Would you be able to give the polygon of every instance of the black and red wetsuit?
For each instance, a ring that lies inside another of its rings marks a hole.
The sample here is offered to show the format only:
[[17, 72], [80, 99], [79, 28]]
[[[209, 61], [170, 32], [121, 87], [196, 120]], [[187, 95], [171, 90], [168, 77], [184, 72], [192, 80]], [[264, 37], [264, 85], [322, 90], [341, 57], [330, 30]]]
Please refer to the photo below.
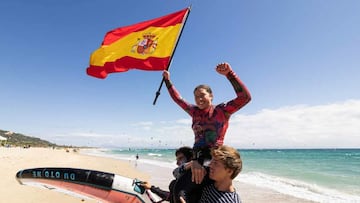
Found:
[[[195, 105], [191, 104], [184, 100], [174, 86], [169, 80], [165, 80], [166, 85], [170, 95], [175, 102], [192, 117], [192, 128], [194, 132], [195, 139], [193, 147], [194, 158], [198, 160], [201, 165], [205, 159], [211, 159], [210, 150], [211, 147], [223, 145], [225, 134], [228, 128], [230, 116], [248, 103], [251, 99], [251, 95], [247, 88], [239, 78], [232, 70], [226, 76], [234, 88], [237, 97], [227, 102], [216, 105], [212, 105], [210, 108], [204, 109], [200, 109]], [[192, 187], [189, 186], [194, 183], [191, 182], [191, 174], [187, 174], [178, 179], [174, 189], [175, 196], [173, 201], [178, 202], [178, 196], [185, 192], [186, 202], [197, 202], [199, 197], [200, 196], [193, 198], [188, 196], [199, 192], [189, 192], [189, 190], [197, 190], [205, 184]]]
[[192, 117], [192, 128], [194, 132], [195, 138], [194, 145], [194, 149], [199, 148], [210, 148], [214, 146], [218, 146], [223, 145], [225, 134], [227, 130], [230, 116], [248, 103], [251, 99], [250, 93], [246, 87], [236, 74], [232, 71], [225, 75], [232, 85], [236, 93], [237, 97], [225, 103], [214, 105], [207, 109], [200, 109], [195, 105], [189, 103], [182, 98], [180, 94], [172, 84], [169, 80], [165, 80], [166, 85], [168, 89], [170, 95], [174, 101]]

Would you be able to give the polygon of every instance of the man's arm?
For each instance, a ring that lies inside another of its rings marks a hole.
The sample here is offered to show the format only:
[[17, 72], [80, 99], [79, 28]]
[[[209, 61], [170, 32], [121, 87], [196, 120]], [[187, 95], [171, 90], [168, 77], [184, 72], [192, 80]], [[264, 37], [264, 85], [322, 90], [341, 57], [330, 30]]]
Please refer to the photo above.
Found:
[[192, 161], [185, 163], [181, 165], [173, 170], [173, 176], [177, 179], [182, 175], [184, 174], [186, 170], [191, 169]]
[[162, 200], [167, 201], [171, 200], [170, 199], [170, 192], [163, 190], [158, 187], [156, 187], [152, 185], [148, 182], [144, 181], [146, 182], [142, 182], [141, 185], [143, 187], [146, 189], [151, 189], [149, 190], [159, 196]]
[[150, 191], [154, 193], [159, 196], [159, 197], [165, 201], [169, 201], [170, 199], [170, 192], [168, 191], [163, 190], [158, 187], [152, 186], [151, 185]]

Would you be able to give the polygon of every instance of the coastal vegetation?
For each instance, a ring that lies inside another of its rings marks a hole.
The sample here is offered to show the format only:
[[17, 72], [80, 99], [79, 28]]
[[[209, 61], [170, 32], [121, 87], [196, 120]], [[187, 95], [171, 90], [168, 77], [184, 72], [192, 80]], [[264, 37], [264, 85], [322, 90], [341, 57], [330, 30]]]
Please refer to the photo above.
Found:
[[1, 143], [3, 144], [1, 145], [12, 146], [31, 147], [63, 147], [65, 146], [60, 146], [54, 143], [48, 142], [50, 141], [43, 140], [39, 138], [25, 135], [20, 133], [12, 132], [13, 131], [0, 130], [0, 136], [6, 138], [6, 141]]

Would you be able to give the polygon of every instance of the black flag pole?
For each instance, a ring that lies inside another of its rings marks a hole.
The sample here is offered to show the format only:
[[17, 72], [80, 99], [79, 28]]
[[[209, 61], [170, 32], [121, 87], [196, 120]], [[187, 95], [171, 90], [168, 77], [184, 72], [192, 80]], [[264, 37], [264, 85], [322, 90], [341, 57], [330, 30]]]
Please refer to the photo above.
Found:
[[[191, 5], [189, 8], [188, 6], [188, 11], [184, 17], [184, 23], [182, 25], [181, 30], [176, 41], [176, 43], [173, 51], [170, 57], [170, 61], [166, 69], [167, 70], [169, 70], [172, 60], [174, 54], [178, 44], [180, 38], [183, 31], [183, 27], [184, 28], [189, 14], [191, 10]], [[159, 97], [161, 89], [165, 80], [164, 77], [163, 77], [159, 87], [156, 93], [156, 94], [155, 98], [153, 102], [153, 105], [155, 105], [158, 97]]]

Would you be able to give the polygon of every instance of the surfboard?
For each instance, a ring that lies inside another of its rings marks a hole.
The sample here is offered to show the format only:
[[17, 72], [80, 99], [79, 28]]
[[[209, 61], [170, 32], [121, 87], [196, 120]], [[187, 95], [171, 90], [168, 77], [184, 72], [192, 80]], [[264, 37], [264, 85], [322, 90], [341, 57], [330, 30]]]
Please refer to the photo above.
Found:
[[72, 168], [55, 168], [51, 167], [49, 168], [34, 168], [21, 170], [16, 173], [16, 178], [20, 184], [35, 186], [58, 191], [59, 192], [67, 193], [71, 195], [89, 197], [103, 202], [120, 203], [139, 203], [158, 202], [159, 198], [149, 190], [145, 191], [139, 184], [138, 180], [129, 178], [111, 173], [100, 171], [86, 169]]

